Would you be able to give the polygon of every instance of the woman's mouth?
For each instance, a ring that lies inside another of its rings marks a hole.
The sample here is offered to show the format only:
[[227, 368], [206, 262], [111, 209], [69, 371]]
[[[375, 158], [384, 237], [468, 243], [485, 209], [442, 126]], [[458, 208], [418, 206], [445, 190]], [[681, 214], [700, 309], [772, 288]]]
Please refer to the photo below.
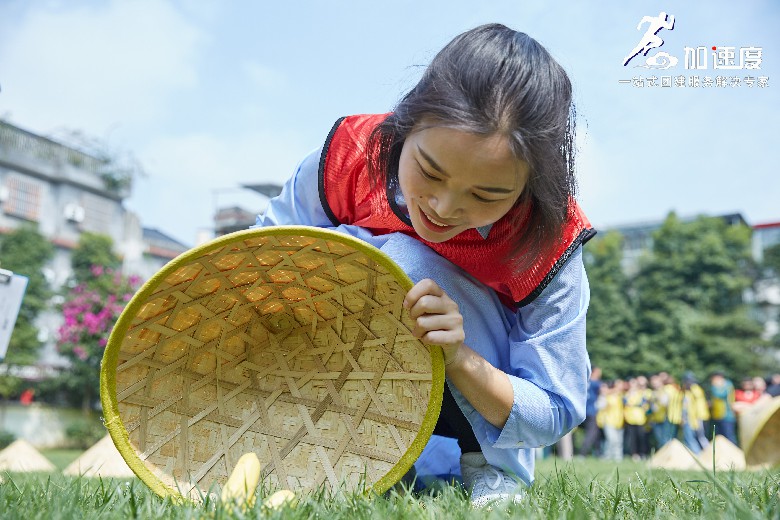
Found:
[[431, 217], [421, 209], [420, 210], [421, 220], [427, 229], [439, 233], [445, 232], [451, 230], [456, 226], [446, 224], [439, 221]]

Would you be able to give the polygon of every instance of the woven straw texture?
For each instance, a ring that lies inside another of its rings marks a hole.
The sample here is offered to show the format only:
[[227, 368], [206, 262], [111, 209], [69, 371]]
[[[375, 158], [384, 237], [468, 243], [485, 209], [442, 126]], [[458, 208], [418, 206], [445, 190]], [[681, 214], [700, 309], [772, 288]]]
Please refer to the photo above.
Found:
[[196, 496], [213, 491], [213, 484], [224, 484], [241, 454], [255, 452], [263, 464], [262, 477], [273, 486], [295, 490], [368, 488], [382, 493], [406, 473], [426, 445], [439, 415], [444, 380], [443, 362], [439, 348], [425, 346], [411, 335], [413, 324], [401, 303], [412, 282], [395, 263], [373, 246], [343, 234], [315, 228], [284, 226], [243, 231], [222, 237], [188, 252], [173, 260], [143, 286], [119, 318], [107, 345], [101, 372], [101, 394], [106, 424], [118, 450], [136, 474], [160, 495]]
[[760, 400], [739, 415], [739, 430], [747, 465], [758, 465], [775, 466], [780, 465], [780, 396], [770, 399]]

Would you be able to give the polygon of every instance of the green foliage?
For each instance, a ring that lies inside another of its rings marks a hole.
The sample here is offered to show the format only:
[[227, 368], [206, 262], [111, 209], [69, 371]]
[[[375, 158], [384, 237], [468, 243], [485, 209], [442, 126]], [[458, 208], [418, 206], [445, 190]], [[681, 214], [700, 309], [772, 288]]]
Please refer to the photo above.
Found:
[[47, 239], [32, 226], [22, 226], [3, 237], [0, 243], [0, 267], [28, 277], [28, 284], [10, 341], [5, 362], [9, 364], [31, 364], [36, 361], [41, 344], [38, 338], [38, 332], [34, 322], [40, 312], [46, 308], [51, 291], [43, 274], [44, 265], [53, 257], [54, 249]]
[[639, 272], [631, 279], [626, 279], [621, 268], [621, 240], [618, 233], [610, 233], [586, 246], [586, 264], [591, 290], [591, 300], [588, 316], [588, 347], [593, 364], [603, 367], [605, 378], [624, 377], [667, 370], [678, 376], [691, 369], [702, 379], [716, 369], [735, 379], [755, 373], [764, 368], [766, 343], [761, 340], [762, 326], [750, 316], [742, 299], [744, 291], [754, 284], [758, 271], [752, 260], [750, 251], [751, 231], [747, 226], [729, 226], [723, 219], [702, 217], [690, 222], [682, 222], [672, 213], [654, 234], [652, 249], [641, 259]]
[[111, 238], [102, 234], [83, 233], [72, 255], [73, 278], [64, 295], [65, 300], [62, 306], [63, 324], [58, 331], [57, 346], [60, 354], [70, 361], [70, 366], [58, 376], [54, 386], [66, 391], [71, 402], [80, 398], [82, 408], [86, 413], [94, 406], [99, 392], [99, 378], [100, 364], [111, 329], [140, 282], [137, 277], [126, 278], [117, 270], [121, 263], [119, 258], [112, 250], [113, 244]]
[[106, 269], [101, 266], [92, 266], [90, 280], [77, 285], [70, 290], [62, 307], [64, 322], [58, 331], [57, 346], [60, 353], [70, 361], [70, 367], [58, 376], [59, 383], [68, 390], [71, 397], [78, 395], [82, 397], [82, 408], [88, 412], [98, 394], [100, 364], [111, 331], [116, 321], [140, 282], [140, 278], [133, 276], [127, 278], [111, 269]]
[[119, 258], [113, 251], [113, 241], [109, 236], [93, 233], [86, 232], [81, 234], [78, 245], [73, 251], [71, 261], [73, 272], [73, 276], [76, 283], [86, 283], [90, 284], [94, 282], [94, 276], [92, 272], [93, 266], [99, 266], [105, 268], [116, 269], [122, 264]]
[[14, 434], [10, 432], [4, 430], [0, 430], [0, 450], [4, 449], [16, 440], [16, 438]]
[[7, 400], [20, 392], [22, 381], [19, 377], [7, 375], [0, 375], [0, 396], [3, 400]]
[[100, 420], [97, 418], [85, 418], [70, 425], [66, 428], [65, 435], [69, 442], [70, 447], [85, 450], [91, 447], [106, 435], [107, 431]]
[[603, 236], [598, 236], [589, 242], [585, 250], [585, 263], [591, 290], [591, 300], [588, 312], [587, 341], [588, 348], [593, 364], [602, 368], [604, 378], [610, 379], [636, 371], [637, 344], [635, 340], [635, 318], [629, 296], [629, 281], [621, 269], [622, 251], [622, 236], [616, 232], [610, 232]]
[[730, 226], [721, 218], [701, 217], [691, 222], [681, 222], [672, 212], [653, 236], [653, 248], [643, 261], [635, 282], [639, 323], [638, 335], [643, 351], [655, 354], [652, 365], [679, 375], [690, 369], [702, 379], [716, 369], [723, 369], [729, 377], [736, 378], [757, 369], [761, 364], [761, 326], [749, 317], [742, 299], [743, 292], [753, 285], [757, 273], [751, 258], [750, 248], [751, 230], [746, 226]]
[[661, 308], [670, 301], [679, 302], [698, 309], [711, 311], [719, 314], [729, 312], [742, 305], [742, 292], [752, 285], [755, 274], [750, 253], [751, 230], [746, 226], [728, 226], [721, 218], [701, 217], [692, 222], [683, 223], [672, 212], [653, 236], [653, 249], [643, 264], [636, 283], [640, 293], [640, 308]]

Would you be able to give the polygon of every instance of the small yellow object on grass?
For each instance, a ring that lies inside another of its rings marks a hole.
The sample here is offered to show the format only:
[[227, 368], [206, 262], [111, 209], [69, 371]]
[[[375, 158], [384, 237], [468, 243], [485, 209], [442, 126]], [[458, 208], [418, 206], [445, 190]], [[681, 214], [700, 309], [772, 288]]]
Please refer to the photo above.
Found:
[[270, 496], [263, 502], [263, 506], [269, 509], [277, 509], [285, 504], [285, 503], [290, 502], [290, 505], [295, 505], [296, 499], [295, 494], [289, 490], [285, 489], [276, 492]]
[[251, 508], [255, 500], [255, 490], [260, 480], [261, 466], [259, 459], [255, 453], [245, 453], [238, 461], [228, 480], [222, 490], [221, 499], [223, 502], [236, 503], [242, 507]]

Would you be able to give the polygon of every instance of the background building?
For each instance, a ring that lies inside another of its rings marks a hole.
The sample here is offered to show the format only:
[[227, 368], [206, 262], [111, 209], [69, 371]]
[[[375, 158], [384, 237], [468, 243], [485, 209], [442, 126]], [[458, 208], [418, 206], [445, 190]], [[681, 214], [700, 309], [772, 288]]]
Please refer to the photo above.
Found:
[[[755, 309], [758, 317], [765, 325], [765, 337], [768, 339], [780, 334], [780, 280], [778, 273], [765, 272], [763, 277], [756, 286], [755, 301]], [[757, 262], [763, 261], [765, 251], [769, 248], [780, 244], [780, 222], [773, 222], [753, 225], [753, 255]]]
[[[45, 137], [27, 131], [4, 121], [0, 121], [0, 234], [5, 234], [26, 223], [32, 223], [55, 247], [55, 254], [44, 273], [53, 290], [60, 290], [72, 274], [70, 257], [83, 232], [102, 233], [112, 239], [116, 253], [122, 258], [124, 274], [135, 274], [145, 280], [176, 256], [189, 247], [157, 230], [142, 228], [139, 217], [122, 206], [130, 191], [132, 179], [116, 171], [116, 165], [109, 161]], [[41, 357], [41, 364], [60, 364], [55, 347], [55, 333], [62, 320], [58, 312], [50, 311], [40, 316], [38, 324], [41, 339], [45, 344]]]
[[214, 232], [215, 236], [221, 236], [233, 232], [246, 229], [255, 224], [257, 215], [263, 213], [269, 201], [281, 193], [282, 187], [275, 184], [246, 184], [241, 186], [241, 189], [253, 192], [262, 196], [259, 205], [253, 207], [249, 210], [243, 207], [235, 205], [225, 207], [217, 208], [214, 218]]

